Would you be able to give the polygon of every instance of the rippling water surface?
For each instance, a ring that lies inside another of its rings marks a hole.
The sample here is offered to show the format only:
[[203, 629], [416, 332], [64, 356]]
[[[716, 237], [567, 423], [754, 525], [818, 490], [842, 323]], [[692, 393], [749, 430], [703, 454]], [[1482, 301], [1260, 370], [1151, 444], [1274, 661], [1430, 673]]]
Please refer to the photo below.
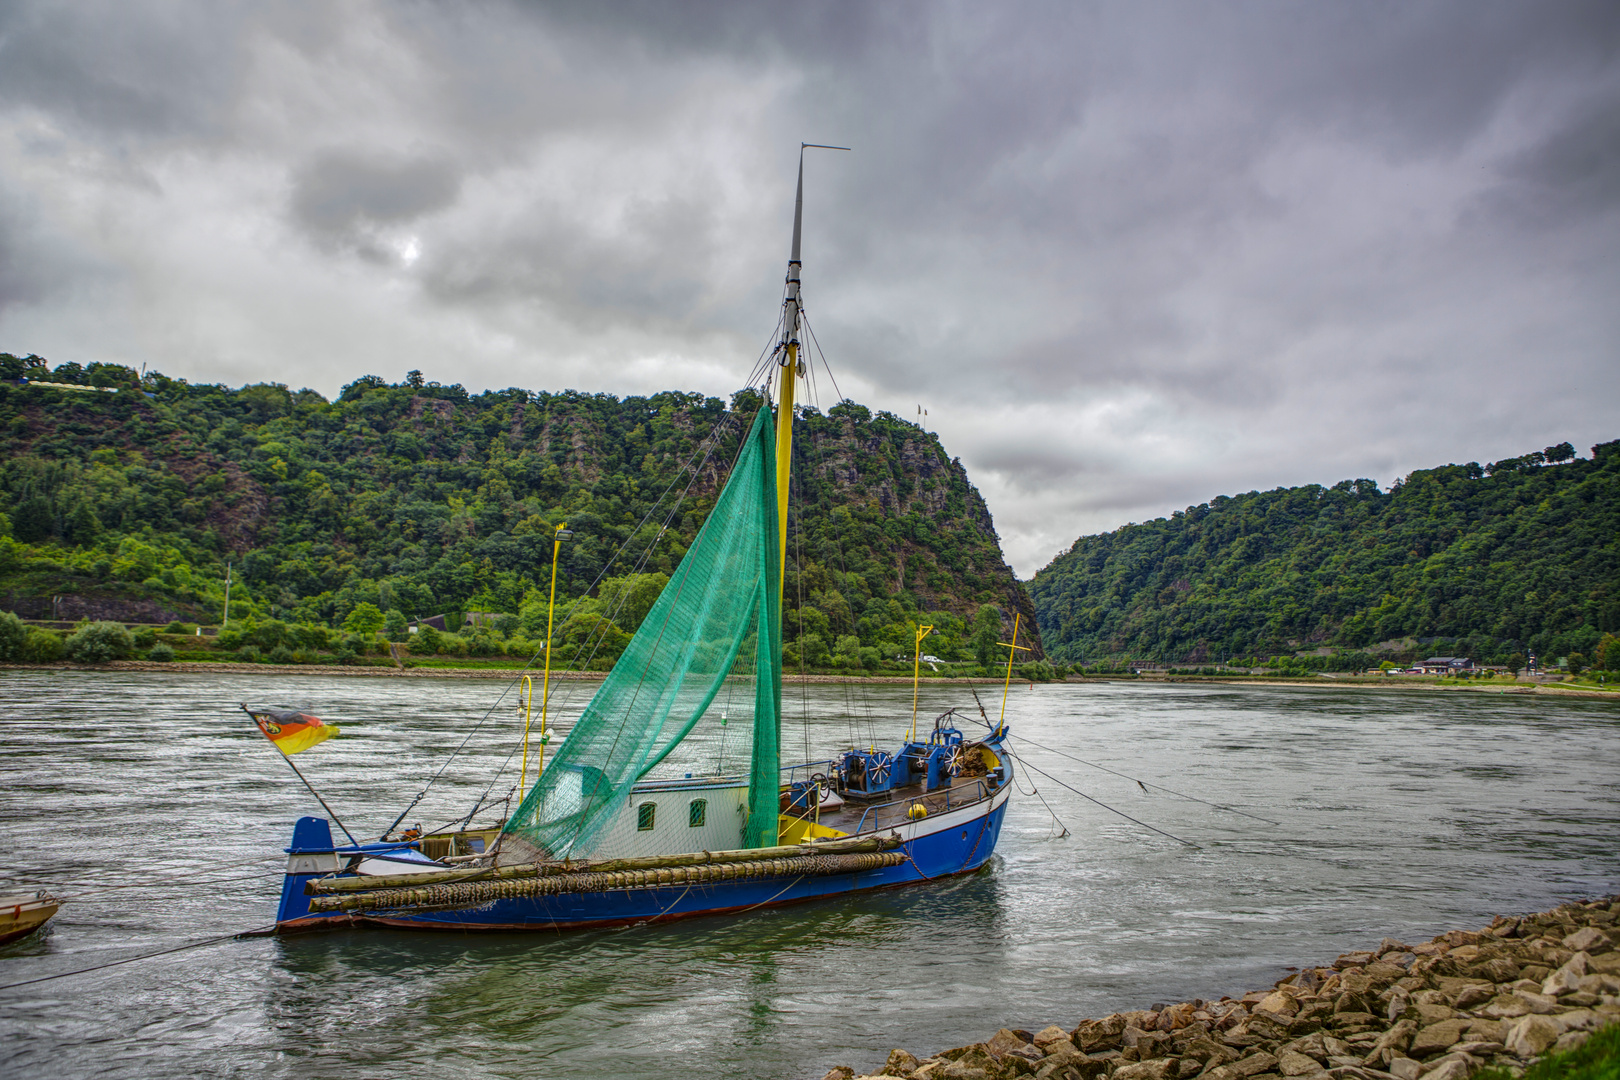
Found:
[[[926, 1055], [994, 1032], [1268, 985], [1285, 965], [1323, 961], [1386, 936], [1413, 938], [1620, 887], [1620, 708], [1610, 702], [1529, 700], [1489, 694], [1094, 684], [1014, 689], [1007, 718], [1022, 742], [1024, 796], [1014, 796], [995, 861], [983, 872], [955, 881], [735, 917], [601, 932], [471, 936], [373, 931], [231, 941], [0, 992], [0, 1076], [818, 1077], [835, 1062], [874, 1068], [895, 1045]], [[344, 723], [343, 735], [296, 759], [355, 832], [381, 830], [497, 700], [502, 684], [480, 680], [0, 672], [0, 881], [47, 885], [72, 898], [44, 936], [0, 948], [0, 983], [10, 984], [266, 925], [274, 916], [281, 849], [297, 816], [317, 811], [308, 793], [238, 710], [238, 701], [300, 705]], [[894, 743], [910, 705], [909, 688], [788, 687], [787, 746], [823, 752], [878, 723], [880, 743]], [[467, 811], [506, 757], [518, 727], [508, 700], [412, 816], [431, 826]], [[1154, 791], [1051, 752], [1058, 751], [1269, 820], [1258, 820]], [[965, 689], [925, 687], [923, 714], [972, 703]], [[1197, 847], [1121, 819], [1063, 784]]]

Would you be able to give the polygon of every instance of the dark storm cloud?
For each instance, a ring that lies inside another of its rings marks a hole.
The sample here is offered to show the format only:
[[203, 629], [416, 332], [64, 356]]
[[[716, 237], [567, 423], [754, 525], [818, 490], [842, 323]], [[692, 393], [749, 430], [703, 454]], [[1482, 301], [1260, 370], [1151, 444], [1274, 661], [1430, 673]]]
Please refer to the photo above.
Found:
[[298, 224], [319, 240], [351, 242], [372, 226], [404, 224], [451, 204], [460, 188], [460, 177], [451, 162], [441, 159], [390, 160], [343, 150], [321, 153], [299, 170], [294, 180], [291, 207]]
[[324, 359], [278, 377], [332, 388], [370, 369], [391, 377], [456, 356], [446, 380], [636, 392], [672, 386], [724, 393], [746, 372], [776, 317], [799, 140], [854, 146], [806, 159], [805, 276], [808, 312], [846, 392], [910, 418], [919, 404], [985, 490], [1014, 564], [1026, 574], [1085, 531], [1258, 487], [1369, 476], [1616, 435], [1600, 404], [1620, 389], [1613, 351], [1620, 336], [1620, 6], [1611, 2], [1286, 4], [650, 3], [12, 4], [0, 21], [0, 348], [143, 361], [191, 378], [257, 381], [314, 337]]

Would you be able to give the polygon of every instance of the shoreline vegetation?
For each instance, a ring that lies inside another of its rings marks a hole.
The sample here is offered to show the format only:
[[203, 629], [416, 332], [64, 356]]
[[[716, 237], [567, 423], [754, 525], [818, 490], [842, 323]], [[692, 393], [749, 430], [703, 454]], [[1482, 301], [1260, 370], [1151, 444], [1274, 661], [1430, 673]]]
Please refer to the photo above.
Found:
[[[1620, 895], [1520, 917], [1499, 916], [1479, 931], [1451, 931], [1414, 946], [1387, 937], [1374, 950], [1346, 953], [1329, 965], [1304, 968], [1277, 981], [1272, 988], [1211, 1002], [1201, 999], [1081, 1020], [1072, 1029], [1053, 1025], [1036, 1032], [1003, 1028], [987, 1039], [922, 1059], [897, 1048], [872, 1076], [913, 1080], [1097, 1080], [1279, 1080], [1283, 1078], [1381, 1080], [1504, 1080], [1508, 1077], [1607, 1080], [1620, 1068], [1620, 955], [1616, 948]], [[860, 1080], [852, 1066], [837, 1066], [822, 1080]]]
[[[1020, 687], [1041, 683], [1095, 684], [1116, 683], [1289, 687], [1325, 690], [1370, 689], [1389, 691], [1449, 691], [1527, 694], [1620, 700], [1620, 685], [1608, 687], [1578, 683], [1498, 680], [1463, 680], [1427, 677], [1287, 677], [1231, 674], [1222, 676], [1145, 674], [1135, 675], [1072, 675], [1032, 680], [1015, 669], [1012, 682]], [[539, 675], [539, 669], [515, 662], [474, 664], [412, 659], [397, 665], [385, 659], [352, 664], [246, 662], [227, 660], [185, 660], [163, 661], [128, 659], [98, 663], [48, 662], [0, 663], [0, 670], [114, 671], [121, 673], [211, 673], [355, 677], [472, 678], [504, 679]], [[825, 684], [910, 685], [912, 678], [902, 675], [862, 675], [834, 672], [783, 672], [784, 684]], [[922, 682], [933, 685], [1002, 686], [1005, 676], [923, 673]], [[551, 680], [602, 681], [607, 671], [551, 670]]]

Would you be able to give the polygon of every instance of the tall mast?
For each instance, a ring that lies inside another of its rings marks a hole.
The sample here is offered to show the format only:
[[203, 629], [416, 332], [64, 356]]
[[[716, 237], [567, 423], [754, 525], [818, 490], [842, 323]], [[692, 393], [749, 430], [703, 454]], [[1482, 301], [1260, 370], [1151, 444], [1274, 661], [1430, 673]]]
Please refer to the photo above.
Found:
[[800, 368], [798, 333], [801, 319], [800, 292], [803, 175], [803, 145], [801, 145], [790, 258], [788, 266], [782, 340], [778, 350], [780, 369], [778, 373], [779, 391], [776, 437], [776, 454], [780, 567], [778, 588], [785, 588], [785, 567], [787, 555], [788, 504], [795, 388]]
[[777, 352], [780, 369], [778, 373], [779, 391], [776, 435], [779, 550], [781, 557], [779, 587], [785, 588], [785, 568], [787, 556], [788, 501], [792, 451], [792, 430], [796, 381], [803, 374], [804, 365], [800, 358], [799, 330], [801, 321], [800, 285], [804, 150], [810, 148], [845, 150], [850, 148], [801, 143], [790, 258], [788, 268], [782, 339]]

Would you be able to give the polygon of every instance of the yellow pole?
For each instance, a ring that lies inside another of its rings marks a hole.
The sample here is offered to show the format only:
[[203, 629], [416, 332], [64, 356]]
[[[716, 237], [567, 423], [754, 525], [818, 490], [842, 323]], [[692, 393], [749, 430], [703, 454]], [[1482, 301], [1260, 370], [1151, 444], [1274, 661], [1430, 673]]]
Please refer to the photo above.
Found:
[[797, 352], [799, 347], [797, 341], [791, 341], [786, 345], [787, 361], [779, 370], [780, 385], [776, 433], [776, 456], [780, 565], [779, 587], [785, 591], [785, 568], [787, 557], [788, 503], [792, 447], [792, 434], [795, 386], [798, 364]]
[[[549, 727], [547, 723], [549, 699], [549, 674], [551, 655], [557, 567], [563, 533], [567, 531], [565, 523], [556, 528], [554, 535], [548, 615], [543, 672], [541, 732], [543, 739]], [[537, 781], [543, 765], [543, 743], [542, 745], [540, 765], [537, 769]]]
[[1015, 612], [1015, 620], [1013, 638], [1012, 643], [997, 643], [1009, 648], [1009, 653], [1004, 691], [998, 728], [1004, 727], [1007, 696], [1010, 689], [1010, 679], [1014, 657], [1017, 651], [1033, 651], [1027, 647], [1017, 645], [1017, 634], [1021, 613]]
[[907, 737], [907, 741], [914, 741], [915, 737], [918, 706], [918, 691], [920, 676], [920, 643], [933, 629], [932, 625], [925, 626], [919, 625], [915, 631], [914, 654], [914, 662], [913, 709], [910, 730]]
[[527, 794], [526, 776], [530, 726], [532, 711], [532, 678], [526, 674], [521, 681], [519, 703], [525, 719], [522, 753], [522, 764], [520, 773], [519, 802]]

